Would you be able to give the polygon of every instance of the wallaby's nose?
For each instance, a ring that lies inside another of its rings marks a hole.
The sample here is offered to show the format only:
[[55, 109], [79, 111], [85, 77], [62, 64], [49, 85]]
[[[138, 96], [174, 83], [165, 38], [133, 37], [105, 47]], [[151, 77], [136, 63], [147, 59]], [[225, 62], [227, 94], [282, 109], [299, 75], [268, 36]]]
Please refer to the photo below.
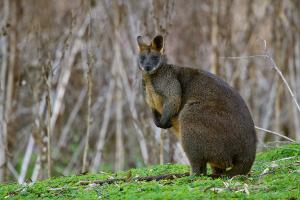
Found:
[[151, 69], [151, 67], [150, 66], [146, 66], [145, 69], [146, 71], [150, 71]]
[[145, 69], [146, 71], [150, 71], [151, 69], [151, 63], [147, 60], [145, 64]]

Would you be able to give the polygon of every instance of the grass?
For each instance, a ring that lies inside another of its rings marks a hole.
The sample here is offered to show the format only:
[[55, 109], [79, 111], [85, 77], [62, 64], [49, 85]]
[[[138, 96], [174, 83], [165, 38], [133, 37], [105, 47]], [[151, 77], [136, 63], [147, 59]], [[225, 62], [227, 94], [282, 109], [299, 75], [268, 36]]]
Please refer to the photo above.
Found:
[[[300, 199], [300, 144], [288, 144], [262, 152], [257, 154], [256, 160], [253, 166], [250, 177], [236, 177], [232, 179], [225, 178], [214, 180], [208, 177], [198, 177], [192, 176], [180, 178], [173, 180], [167, 180], [144, 182], [138, 181], [122, 182], [111, 184], [98, 185], [92, 183], [93, 180], [104, 180], [110, 178], [123, 178], [131, 174], [131, 177], [157, 175], [169, 173], [183, 173], [189, 171], [189, 167], [185, 165], [164, 165], [152, 166], [145, 168], [132, 169], [128, 172], [111, 173], [101, 172], [97, 174], [92, 174], [64, 177], [57, 177], [34, 183], [24, 184], [20, 185], [16, 183], [6, 184], [0, 185], [0, 199], [257, 199], [287, 199], [291, 200]], [[78, 181], [92, 181], [87, 185], [80, 185]]]

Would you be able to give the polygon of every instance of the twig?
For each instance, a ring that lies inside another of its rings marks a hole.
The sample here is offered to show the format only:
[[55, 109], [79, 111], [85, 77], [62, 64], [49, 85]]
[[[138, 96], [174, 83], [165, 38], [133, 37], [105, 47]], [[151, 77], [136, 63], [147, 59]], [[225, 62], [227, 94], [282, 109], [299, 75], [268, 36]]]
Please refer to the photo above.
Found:
[[56, 97], [53, 104], [53, 113], [51, 118], [50, 125], [51, 130], [53, 130], [57, 119], [61, 108], [63, 104], [63, 98], [65, 94], [66, 88], [70, 78], [71, 72], [71, 67], [73, 66], [75, 59], [75, 57], [82, 47], [82, 41], [78, 39], [79, 40], [75, 40], [73, 47], [68, 53], [66, 56], [69, 59], [67, 60], [66, 58], [63, 64], [65, 65], [64, 72], [62, 72], [59, 83], [58, 82]]
[[[289, 74], [291, 86], [294, 90], [297, 97], [298, 94], [299, 97], [299, 93], [297, 94], [297, 76], [299, 80], [299, 75], [297, 75], [297, 71], [298, 72], [296, 65], [297, 67], [297, 61], [293, 61], [291, 57], [288, 59], [290, 59], [288, 63], [289, 69]], [[300, 142], [300, 122], [299, 124], [300, 119], [300, 115], [298, 115], [297, 109], [294, 108], [292, 111], [293, 113], [294, 129], [295, 131], [299, 131], [299, 134], [295, 133], [295, 140], [297, 141], [299, 140]], [[298, 45], [295, 45], [295, 49], [300, 49], [296, 47]], [[300, 61], [299, 63], [299, 68], [300, 66]], [[295, 54], [296, 56], [296, 51]]]
[[[37, 93], [39, 90], [40, 84], [35, 84], [32, 88], [34, 104], [33, 102], [34, 127], [33, 125], [32, 135], [38, 148], [38, 157], [35, 163], [34, 169], [32, 173], [32, 180], [34, 181], [45, 176], [44, 174], [45, 164], [46, 163], [47, 139], [45, 134], [43, 130], [42, 130], [44, 127], [42, 119], [46, 108], [46, 98], [42, 97], [40, 101]], [[41, 95], [45, 97], [45, 94]]]
[[19, 184], [23, 183], [28, 169], [28, 167], [32, 153], [34, 146], [34, 139], [32, 135], [30, 135], [29, 141], [26, 149], [22, 164], [21, 169], [21, 170], [20, 174], [18, 178], [18, 182]]
[[76, 38], [72, 44], [71, 48], [66, 50], [64, 58], [61, 62], [61, 63], [64, 67], [63, 71], [61, 73], [59, 82], [56, 89], [57, 90], [56, 97], [53, 104], [53, 113], [51, 118], [50, 125], [51, 130], [53, 130], [57, 119], [61, 108], [63, 104], [63, 100], [66, 90], [66, 88], [70, 78], [72, 67], [76, 59], [76, 56], [80, 51], [83, 47], [83, 43], [82, 38], [83, 37], [89, 23], [89, 16], [87, 16], [82, 25], [81, 23], [78, 29], [77, 33], [78, 33]]
[[178, 163], [190, 165], [189, 161], [185, 153], [181, 144], [179, 143], [181, 142], [177, 142], [176, 145], [174, 156], [175, 163], [176, 162]]
[[160, 157], [159, 155], [160, 159], [160, 164], [163, 165], [164, 163], [164, 145], [165, 133], [163, 129], [160, 129]]
[[[124, 67], [122, 60], [121, 49], [119, 43], [120, 42], [116, 42], [114, 46], [115, 57], [116, 61], [115, 63], [116, 65], [116, 70], [114, 71], [115, 70], [111, 71], [115, 74], [112, 75], [116, 77], [116, 155], [115, 170], [118, 171], [123, 169], [124, 167], [125, 160], [124, 155], [125, 157], [124, 148], [124, 135], [122, 129], [122, 125], [123, 111], [122, 113], [123, 107], [123, 100], [122, 96], [123, 94], [122, 90], [126, 88], [122, 88], [122, 72], [121, 68], [125, 68]], [[115, 32], [115, 36], [119, 39], [119, 33], [116, 28]]]
[[296, 141], [288, 137], [276, 132], [268, 130], [267, 129], [261, 128], [257, 126], [255, 126], [256, 129], [270, 133], [271, 133], [278, 136], [286, 139], [287, 140], [291, 141], [292, 142], [296, 142]]
[[65, 177], [66, 176], [70, 175], [70, 170], [71, 172], [72, 168], [76, 163], [78, 161], [82, 151], [83, 151], [85, 143], [85, 140], [81, 140], [80, 144], [78, 146], [72, 156], [68, 163], [67, 167], [65, 167], [62, 173]]
[[276, 64], [272, 57], [267, 53], [268, 54], [261, 54], [248, 56], [236, 57], [221, 57], [219, 58], [226, 59], [247, 59], [260, 57], [262, 58], [266, 58], [270, 60], [272, 64], [273, 67], [279, 75], [283, 81], [289, 92], [299, 112], [300, 112], [300, 107], [298, 102], [288, 83], [284, 77], [281, 71]]
[[[7, 125], [9, 121], [9, 116], [11, 113], [14, 85], [14, 76], [16, 68], [17, 46], [17, 35], [16, 31], [17, 15], [17, 8], [16, 1], [10, 1], [6, 0], [4, 3], [5, 12], [4, 10], [4, 18], [1, 22], [6, 25], [10, 16], [10, 22], [12, 27], [13, 27], [4, 43], [2, 51], [3, 52], [2, 59], [3, 57], [2, 65], [3, 69], [1, 69], [1, 73], [0, 91], [1, 95], [0, 96], [1, 103], [0, 108], [1, 113], [0, 114], [0, 147], [0, 182], [4, 182], [7, 178], [8, 151], [7, 140]], [[7, 78], [5, 76], [7, 72]], [[9, 48], [9, 53], [7, 52]]]
[[107, 92], [107, 97], [105, 107], [104, 116], [103, 114], [103, 119], [101, 127], [99, 134], [99, 137], [97, 143], [96, 154], [94, 158], [94, 161], [92, 165], [92, 172], [96, 172], [98, 170], [101, 160], [103, 147], [105, 143], [105, 138], [107, 133], [107, 129], [109, 122], [111, 114], [111, 106], [113, 94], [115, 86], [115, 80], [112, 79], [109, 84], [109, 88]]
[[219, 50], [218, 44], [219, 26], [218, 17], [220, 8], [219, 1], [217, 0], [213, 0], [212, 7], [211, 24], [212, 22], [211, 35], [211, 41], [212, 51], [210, 61], [211, 59], [211, 68], [213, 73], [218, 74], [220, 69], [218, 59], [219, 53], [218, 48]]
[[99, 185], [108, 184], [112, 184], [117, 182], [121, 182], [138, 181], [148, 181], [146, 182], [152, 181], [169, 180], [173, 180], [173, 179], [185, 177], [190, 175], [189, 171], [185, 173], [179, 174], [178, 173], [170, 174], [166, 174], [155, 176], [136, 177], [134, 178], [120, 178], [103, 180], [87, 181], [79, 181], [78, 185], [84, 185], [95, 184]]
[[123, 170], [124, 166], [125, 158], [124, 139], [122, 127], [122, 121], [123, 115], [122, 113], [123, 107], [122, 88], [121, 79], [120, 75], [118, 75], [116, 92], [116, 136], [116, 158], [115, 169], [116, 171]]
[[264, 54], [259, 54], [255, 55], [243, 56], [236, 56], [222, 57], [218, 57], [221, 59], [232, 59], [234, 60], [247, 59], [261, 57], [261, 58], [265, 58], [268, 57]]
[[298, 157], [300, 158], [300, 156], [289, 156], [291, 157], [287, 157], [276, 160], [271, 161], [274, 162], [282, 161], [292, 159]]
[[77, 101], [67, 121], [66, 125], [65, 125], [61, 134], [58, 140], [58, 146], [55, 151], [53, 156], [54, 156], [55, 159], [58, 155], [59, 150], [64, 146], [66, 145], [67, 136], [70, 130], [71, 126], [75, 119], [84, 101], [85, 97], [87, 93], [87, 89], [85, 86], [80, 93]]
[[[7, 124], [5, 118], [5, 99], [6, 79], [6, 75], [8, 63], [7, 55], [8, 53], [8, 44], [7, 37], [3, 38], [3, 42], [1, 46], [1, 54], [2, 54], [0, 75], [0, 181], [1, 183], [4, 179], [5, 171], [6, 158], [6, 154], [5, 149], [7, 141], [7, 130], [6, 128]], [[2, 22], [4, 25], [5, 23], [6, 25], [9, 12], [9, 1], [8, 0], [4, 1], [5, 13], [5, 17]], [[1, 24], [0, 28], [2, 29], [2, 24]], [[1, 31], [0, 34], [2, 34]]]
[[190, 173], [188, 172], [181, 174], [175, 174], [177, 173], [172, 174], [168, 174], [155, 176], [151, 176], [141, 177], [134, 178], [131, 180], [138, 181], [151, 181], [156, 180], [154, 181], [167, 180], [172, 180], [178, 178], [187, 177], [185, 176], [190, 176]]
[[[296, 106], [298, 111], [300, 112], [300, 107], [295, 96], [288, 83], [284, 77], [281, 71], [273, 59], [267, 51], [266, 54], [261, 54], [248, 56], [236, 57], [221, 57], [219, 58], [226, 59], [246, 59], [255, 58], [259, 57], [269, 59], [271, 62], [273, 67], [279, 75], [281, 79], [282, 79], [290, 94]], [[294, 142], [296, 141], [292, 139], [276, 132], [265, 129], [255, 126], [256, 129], [261, 130], [266, 132], [271, 133], [278, 136], [286, 139], [292, 142]], [[265, 48], [266, 50], [266, 41], [264, 40], [263, 39]]]
[[[141, 153], [145, 164], [147, 164], [149, 160], [149, 154], [147, 148], [146, 141], [143, 132], [140, 127], [139, 125], [140, 120], [138, 120], [138, 114], [135, 103], [137, 88], [132, 89], [131, 91], [130, 86], [128, 79], [128, 77], [124, 69], [123, 63], [121, 61], [117, 66], [122, 79], [123, 86], [126, 92], [125, 93], [129, 103], [130, 112], [132, 117], [133, 125], [136, 130], [136, 134], [138, 138]], [[121, 38], [121, 34], [120, 32], [116, 32], [116, 36], [119, 43], [122, 43], [120, 42], [125, 40]], [[131, 54], [132, 57], [135, 54]]]
[[284, 83], [286, 86], [290, 94], [291, 95], [294, 102], [299, 112], [300, 112], [300, 107], [295, 96], [286, 80], [283, 75], [281, 71], [277, 66], [273, 59], [274, 58], [272, 58], [268, 55], [267, 54], [267, 59], [268, 57], [271, 61], [273, 65], [273, 66], [284, 82]]
[[52, 156], [51, 144], [52, 130], [50, 120], [51, 122], [52, 112], [52, 106], [50, 96], [51, 98], [51, 67], [50, 60], [44, 67], [43, 75], [44, 77], [44, 81], [47, 88], [46, 98], [47, 116], [46, 122], [47, 126], [47, 159], [48, 167], [47, 174], [48, 172], [48, 177], [51, 177], [52, 161], [52, 159], [51, 154]]
[[[88, 63], [87, 70], [87, 77], [88, 93], [87, 112], [87, 119], [86, 123], [87, 125], [85, 142], [85, 146], [83, 156], [83, 160], [82, 173], [84, 173], [86, 172], [88, 167], [87, 162], [87, 156], [89, 148], [90, 127], [91, 123], [91, 108], [92, 88], [92, 72], [93, 58], [92, 54], [89, 50], [85, 51], [88, 52], [87, 65]], [[89, 49], [90, 49], [90, 45], [89, 47], [91, 36], [91, 5], [89, 5], [89, 17], [88, 36], [88, 45], [85, 46]]]
[[[265, 114], [262, 118], [262, 127], [260, 128], [264, 128], [264, 129], [268, 127], [273, 111], [273, 105], [276, 98], [274, 97], [276, 97], [278, 82], [278, 76], [275, 76], [272, 86], [270, 90], [270, 94], [267, 101], [268, 101], [268, 105], [265, 108]], [[265, 135], [260, 135], [258, 138], [259, 141], [262, 145], [263, 143], [263, 139]]]
[[9, 160], [7, 165], [9, 170], [12, 174], [17, 181], [19, 176], [19, 175], [17, 171], [13, 165]]
[[42, 164], [41, 158], [41, 154], [38, 154], [38, 156], [35, 162], [35, 167], [34, 165], [33, 171], [31, 176], [31, 180], [34, 182], [38, 179], [41, 167], [41, 162]]
[[89, 146], [90, 129], [91, 119], [91, 107], [92, 89], [92, 62], [93, 64], [92, 58], [90, 53], [89, 52], [88, 59], [88, 68], [87, 77], [88, 91], [88, 95], [87, 112], [87, 120], [86, 122], [87, 126], [85, 142], [85, 146], [84, 150], [83, 159], [82, 173], [86, 172], [87, 170], [87, 157]]

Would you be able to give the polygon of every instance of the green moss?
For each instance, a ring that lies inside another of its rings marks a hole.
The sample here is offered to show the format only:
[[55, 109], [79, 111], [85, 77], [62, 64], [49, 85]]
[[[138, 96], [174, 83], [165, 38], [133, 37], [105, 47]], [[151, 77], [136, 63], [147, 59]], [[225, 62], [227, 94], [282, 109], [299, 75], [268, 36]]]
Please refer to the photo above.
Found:
[[[258, 153], [250, 177], [236, 177], [232, 179], [225, 178], [214, 180], [208, 177], [197, 177], [193, 176], [180, 178], [173, 180], [166, 180], [146, 182], [143, 181], [120, 182], [113, 184], [106, 184], [101, 186], [93, 184], [87, 185], [81, 185], [77, 182], [82, 181], [104, 180], [113, 177], [115, 178], [126, 177], [129, 172], [119, 172], [116, 174], [103, 172], [96, 174], [90, 174], [78, 176], [60, 177], [56, 177], [31, 184], [20, 185], [15, 183], [11, 184], [0, 185], [0, 199], [36, 199], [40, 198], [45, 199], [105, 199], [257, 199], [300, 199], [300, 144], [290, 144], [270, 149], [264, 152]], [[183, 173], [189, 171], [189, 167], [185, 165], [163, 165], [151, 166], [147, 168], [130, 169], [132, 177], [146, 176], [150, 176], [169, 173]]]

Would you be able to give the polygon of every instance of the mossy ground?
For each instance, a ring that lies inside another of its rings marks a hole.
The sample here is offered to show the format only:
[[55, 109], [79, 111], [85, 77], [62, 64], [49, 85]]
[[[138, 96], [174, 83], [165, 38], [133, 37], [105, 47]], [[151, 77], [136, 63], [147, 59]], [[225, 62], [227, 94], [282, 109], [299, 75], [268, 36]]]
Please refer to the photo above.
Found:
[[[256, 160], [251, 172], [251, 177], [236, 177], [232, 179], [225, 178], [214, 180], [208, 177], [197, 177], [193, 176], [180, 178], [173, 180], [168, 180], [144, 182], [138, 181], [122, 182], [111, 184], [105, 184], [101, 186], [94, 184], [83, 185], [77, 184], [81, 181], [86, 180], [90, 181], [97, 180], [104, 180], [110, 178], [118, 178], [127, 176], [129, 172], [120, 172], [116, 174], [102, 172], [97, 174], [93, 174], [65, 177], [61, 177], [53, 178], [31, 184], [26, 184], [20, 185], [15, 183], [11, 184], [0, 185], [0, 199], [257, 199], [300, 199], [300, 144], [285, 145], [257, 154]], [[142, 176], [158, 175], [169, 173], [183, 173], [189, 171], [189, 167], [184, 165], [168, 165], [152, 166], [147, 168], [131, 169], [131, 177]]]

